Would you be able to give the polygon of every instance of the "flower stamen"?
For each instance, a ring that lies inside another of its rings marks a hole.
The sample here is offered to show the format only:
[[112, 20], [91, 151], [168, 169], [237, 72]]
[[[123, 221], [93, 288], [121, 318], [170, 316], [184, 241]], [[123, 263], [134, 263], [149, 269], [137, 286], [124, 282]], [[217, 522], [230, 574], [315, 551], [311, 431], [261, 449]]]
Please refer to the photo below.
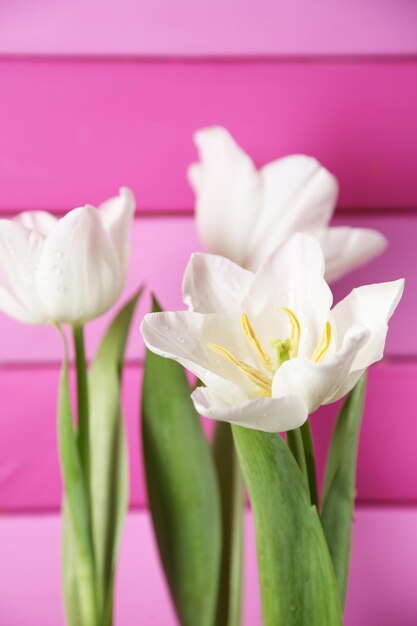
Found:
[[330, 346], [332, 338], [332, 330], [330, 322], [326, 322], [323, 334], [321, 339], [319, 343], [313, 353], [311, 360], [315, 363], [319, 363], [323, 358], [327, 352]]
[[294, 312], [290, 309], [286, 307], [282, 307], [282, 311], [288, 316], [291, 326], [291, 333], [290, 337], [292, 344], [291, 357], [297, 357], [298, 353], [300, 339], [301, 329], [300, 323], [297, 317]]
[[287, 338], [287, 339], [283, 341], [279, 339], [272, 339], [270, 342], [272, 348], [276, 351], [277, 363], [278, 368], [286, 361], [290, 360], [291, 357], [292, 343], [291, 339]]
[[253, 328], [250, 323], [247, 315], [244, 312], [241, 316], [241, 323], [243, 331], [251, 346], [254, 351], [261, 361], [264, 367], [269, 371], [273, 373], [275, 372], [275, 369], [272, 360], [263, 347]]
[[249, 365], [237, 359], [226, 349], [214, 343], [209, 343], [208, 347], [235, 365], [259, 387], [260, 387], [263, 392], [268, 392], [264, 395], [271, 395], [272, 381], [261, 372]]

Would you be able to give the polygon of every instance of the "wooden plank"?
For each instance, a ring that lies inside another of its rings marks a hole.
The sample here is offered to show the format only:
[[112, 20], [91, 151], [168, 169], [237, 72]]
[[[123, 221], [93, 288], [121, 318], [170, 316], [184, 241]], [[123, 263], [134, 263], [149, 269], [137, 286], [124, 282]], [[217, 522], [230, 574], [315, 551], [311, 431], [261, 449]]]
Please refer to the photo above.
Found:
[[417, 52], [416, 37], [417, 12], [415, 2], [387, 0], [382, 4], [375, 2], [364, 3], [359, 0], [334, 5], [331, 0], [294, 0], [290, 3], [281, 0], [245, 1], [231, 0], [226, 3], [214, 0], [208, 4], [182, 0], [170, 4], [160, 0], [150, 2], [128, 0], [118, 3], [113, 0], [74, 0], [70, 3], [57, 3], [50, 0], [23, 6], [18, 3], [6, 3], [2, 6], [0, 26], [0, 54], [124, 55], [177, 55], [194, 56], [257, 55], [412, 54]]
[[[414, 626], [417, 604], [415, 589], [417, 582], [417, 570], [415, 566], [417, 559], [417, 508], [379, 508], [373, 509], [357, 508], [354, 525], [350, 582], [344, 626], [392, 626], [396, 624], [403, 626]], [[59, 516], [7, 516], [0, 519], [0, 548], [3, 565], [8, 574], [3, 577], [0, 595], [0, 612], [3, 622], [9, 626], [28, 624], [35, 626], [63, 626], [60, 578], [61, 528]], [[128, 516], [122, 543], [116, 590], [115, 613], [116, 623], [128, 625], [139, 623], [172, 626], [177, 624], [159, 562], [148, 512], [135, 512]], [[260, 608], [253, 523], [251, 514], [247, 512], [245, 522], [245, 590], [243, 594], [243, 626], [261, 626]]]
[[1, 59], [0, 64], [1, 97], [0, 102], [0, 211], [34, 208], [65, 210], [87, 202], [96, 203], [115, 193], [120, 185], [131, 186], [135, 191], [140, 209], [150, 211], [192, 210], [193, 197], [185, 177], [186, 168], [196, 157], [191, 136], [198, 128], [215, 124], [225, 125], [259, 165], [286, 154], [300, 152], [314, 155], [340, 179], [340, 206], [344, 208], [417, 208], [417, 178], [415, 174], [417, 147], [417, 62], [385, 60], [358, 62], [305, 60], [297, 63], [273, 60], [254, 62], [115, 61], [33, 60]]
[[[57, 368], [7, 370], [0, 372], [0, 396], [2, 400], [2, 418], [0, 422], [0, 511], [21, 511], [58, 510], [61, 500], [61, 482], [56, 447], [56, 391], [59, 373]], [[405, 364], [386, 364], [375, 366], [371, 369], [359, 458], [358, 473], [358, 499], [365, 502], [417, 502], [417, 458], [415, 454], [415, 442], [417, 438], [417, 392], [415, 382], [417, 378], [417, 362]], [[129, 367], [126, 373], [123, 398], [129, 440], [131, 499], [132, 506], [143, 506], [146, 502], [141, 454], [139, 444], [139, 401], [142, 371], [137, 367]], [[321, 475], [328, 441], [339, 405], [332, 405], [323, 409], [312, 417], [319, 466]], [[206, 420], [208, 433], [214, 424]]]
[[[146, 292], [141, 302], [132, 329], [128, 352], [129, 359], [137, 360], [143, 358], [144, 348], [139, 332], [139, 324], [144, 314], [150, 310], [150, 291], [156, 294], [166, 309], [173, 310], [183, 309], [181, 290], [182, 275], [192, 252], [203, 249], [196, 233], [194, 221], [191, 217], [177, 217], [137, 219], [132, 232], [130, 264], [124, 299], [142, 284], [146, 285]], [[334, 285], [335, 302], [341, 299], [356, 286], [406, 277], [406, 286], [403, 299], [391, 322], [387, 345], [387, 354], [395, 356], [417, 356], [417, 326], [414, 321], [417, 308], [417, 268], [415, 262], [415, 242], [417, 238], [417, 215], [401, 216], [342, 215], [334, 222], [338, 225], [349, 224], [360, 227], [370, 227], [381, 231], [390, 239], [390, 245], [386, 252], [370, 264], [356, 271]], [[20, 324], [0, 313], [0, 364], [59, 362], [62, 354], [61, 340], [52, 327], [37, 327]], [[87, 334], [90, 355], [94, 352], [100, 337], [109, 321], [109, 314], [88, 325]]]

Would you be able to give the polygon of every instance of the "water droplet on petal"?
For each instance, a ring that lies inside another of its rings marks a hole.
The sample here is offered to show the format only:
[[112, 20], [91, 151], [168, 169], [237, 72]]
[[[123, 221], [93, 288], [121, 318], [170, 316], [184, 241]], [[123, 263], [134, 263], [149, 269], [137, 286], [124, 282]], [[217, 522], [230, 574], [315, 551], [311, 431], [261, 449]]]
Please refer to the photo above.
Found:
[[60, 266], [56, 265], [55, 264], [52, 268], [52, 272], [56, 275], [58, 276], [62, 274], [62, 268]]
[[55, 258], [59, 259], [63, 257], [63, 255], [62, 251], [58, 250], [54, 250], [54, 254]]

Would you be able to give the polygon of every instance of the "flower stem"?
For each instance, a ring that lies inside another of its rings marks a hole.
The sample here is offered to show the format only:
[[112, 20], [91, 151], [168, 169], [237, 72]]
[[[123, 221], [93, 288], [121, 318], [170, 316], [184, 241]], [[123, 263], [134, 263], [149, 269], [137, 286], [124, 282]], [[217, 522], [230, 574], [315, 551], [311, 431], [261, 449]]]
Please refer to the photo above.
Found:
[[318, 494], [314, 448], [311, 429], [309, 420], [307, 420], [300, 428], [302, 439], [306, 464], [311, 503], [319, 510], [319, 501]]
[[319, 505], [315, 463], [313, 441], [309, 421], [308, 420], [299, 428], [287, 432], [287, 442], [298, 464], [310, 491], [310, 502], [318, 508]]
[[88, 392], [87, 369], [85, 352], [84, 329], [82, 325], [73, 327], [73, 338], [75, 351], [76, 365], [77, 391], [78, 438], [78, 443], [80, 458], [86, 482], [89, 490], [90, 475], [89, 458], [89, 411]]
[[308, 485], [308, 477], [307, 468], [304, 450], [303, 440], [300, 428], [298, 428], [287, 432], [286, 437], [287, 443], [296, 461], [300, 468], [302, 474]]
[[218, 473], [222, 511], [222, 535], [223, 539], [216, 622], [216, 626], [239, 626], [241, 622], [242, 576], [243, 554], [243, 515], [244, 511], [243, 490], [243, 481], [231, 430], [230, 424], [217, 421], [213, 441], [213, 454]]

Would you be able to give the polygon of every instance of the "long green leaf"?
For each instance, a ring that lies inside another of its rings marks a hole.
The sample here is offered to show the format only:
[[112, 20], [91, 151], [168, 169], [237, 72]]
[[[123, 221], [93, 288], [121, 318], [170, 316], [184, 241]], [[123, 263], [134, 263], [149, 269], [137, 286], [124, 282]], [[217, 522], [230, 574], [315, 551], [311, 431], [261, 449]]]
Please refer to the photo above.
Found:
[[114, 576], [118, 550], [128, 504], [128, 456], [125, 429], [121, 409], [121, 379], [125, 348], [132, 319], [140, 293], [138, 293], [123, 306], [111, 323], [101, 343], [89, 373], [90, 478], [93, 533], [102, 626], [112, 623], [112, 605]]
[[341, 604], [344, 605], [348, 578], [351, 537], [355, 492], [357, 452], [361, 425], [366, 385], [366, 375], [364, 375], [349, 395], [343, 407], [336, 424], [330, 446], [325, 476], [324, 491], [321, 519], [332, 559], [337, 579]]
[[337, 586], [331, 560], [316, 508], [310, 504], [309, 492], [298, 466], [291, 452], [280, 436], [233, 426], [233, 433], [243, 473], [249, 492], [254, 514], [263, 616], [263, 626], [341, 626], [341, 615]]
[[243, 483], [233, 440], [230, 424], [223, 422], [216, 423], [213, 444], [213, 454], [217, 469], [222, 509], [222, 545], [221, 568], [219, 581], [218, 602], [216, 622], [216, 626], [240, 626], [241, 618], [242, 574], [243, 558], [243, 515], [244, 511], [243, 494]]
[[[68, 382], [68, 360], [65, 352], [61, 373], [58, 412], [58, 438], [61, 467], [65, 492], [65, 506], [66, 530], [71, 534], [71, 538], [64, 542], [64, 563], [70, 563], [70, 573], [64, 571], [64, 592], [67, 608], [70, 607], [69, 623], [75, 626], [76, 607], [71, 610], [70, 606], [75, 596], [73, 584], [77, 579], [77, 592], [78, 602], [81, 618], [77, 626], [92, 626], [98, 624], [98, 611], [95, 576], [95, 566], [94, 551], [91, 530], [91, 520], [88, 502], [87, 489], [81, 464], [71, 410]], [[70, 561], [68, 552], [70, 545], [74, 561]]]
[[146, 357], [142, 397], [142, 432], [148, 497], [161, 559], [174, 603], [182, 626], [215, 626], [221, 542], [221, 521], [219, 496], [216, 473], [210, 449], [190, 397], [190, 389], [182, 367], [178, 364], [149, 352]]

